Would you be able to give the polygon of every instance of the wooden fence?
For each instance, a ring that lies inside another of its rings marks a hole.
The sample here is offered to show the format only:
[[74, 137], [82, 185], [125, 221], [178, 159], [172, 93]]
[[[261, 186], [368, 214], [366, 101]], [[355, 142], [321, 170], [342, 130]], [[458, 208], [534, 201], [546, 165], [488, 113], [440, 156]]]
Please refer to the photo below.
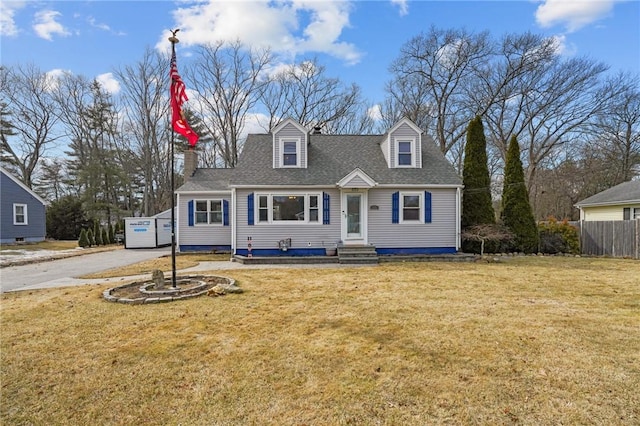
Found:
[[640, 219], [634, 220], [612, 221], [584, 221], [580, 222], [581, 250], [582, 254], [640, 259]]

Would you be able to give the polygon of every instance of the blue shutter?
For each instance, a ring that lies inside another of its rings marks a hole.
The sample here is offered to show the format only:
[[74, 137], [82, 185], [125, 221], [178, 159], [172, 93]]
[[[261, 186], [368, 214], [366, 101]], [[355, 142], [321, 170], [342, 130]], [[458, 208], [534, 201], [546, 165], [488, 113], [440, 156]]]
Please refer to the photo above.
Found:
[[392, 223], [395, 224], [399, 223], [400, 198], [400, 196], [399, 192], [396, 192], [392, 194]]
[[248, 203], [247, 207], [248, 217], [248, 225], [254, 225], [254, 193], [249, 193], [247, 199], [248, 197], [247, 203]]
[[327, 193], [323, 193], [323, 224], [330, 224], [330, 195]]
[[223, 226], [229, 226], [229, 204], [228, 200], [223, 200]]
[[424, 198], [424, 219], [425, 223], [431, 223], [432, 221], [432, 195], [429, 191], [425, 191]]
[[193, 225], [194, 227], [194, 201], [192, 200], [191, 199], [188, 203], [188, 226], [192, 227]]

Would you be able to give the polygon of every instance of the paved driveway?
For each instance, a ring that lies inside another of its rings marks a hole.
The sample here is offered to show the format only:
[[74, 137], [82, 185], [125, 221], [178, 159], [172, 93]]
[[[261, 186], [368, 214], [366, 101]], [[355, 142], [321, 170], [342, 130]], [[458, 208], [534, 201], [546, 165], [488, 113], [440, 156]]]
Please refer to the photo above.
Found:
[[[92, 280], [77, 280], [76, 277], [109, 269], [124, 266], [170, 254], [171, 247], [152, 249], [121, 249], [90, 254], [24, 265], [4, 267], [0, 269], [0, 292], [56, 287], [61, 286], [83, 284]], [[95, 282], [109, 282], [109, 279], [100, 279]]]

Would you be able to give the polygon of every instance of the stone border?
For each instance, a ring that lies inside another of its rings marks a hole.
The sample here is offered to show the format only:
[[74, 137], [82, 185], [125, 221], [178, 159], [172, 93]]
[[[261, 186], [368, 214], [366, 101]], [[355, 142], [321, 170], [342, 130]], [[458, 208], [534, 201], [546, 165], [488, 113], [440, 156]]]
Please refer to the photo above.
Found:
[[[229, 292], [241, 292], [235, 284], [235, 280], [227, 277], [217, 276], [213, 275], [209, 276], [193, 276], [179, 277], [176, 283], [192, 282], [199, 283], [194, 287], [187, 289], [179, 289], [168, 288], [165, 290], [159, 291], [145, 290], [154, 284], [147, 281], [141, 282], [135, 282], [116, 287], [110, 288], [103, 292], [103, 298], [109, 302], [129, 304], [135, 305], [168, 302], [193, 298], [208, 294], [211, 289], [218, 287], [222, 289], [224, 295], [224, 290], [229, 290]], [[141, 293], [147, 295], [146, 297], [128, 298], [114, 296], [112, 293], [119, 289], [129, 288], [138, 287]], [[225, 283], [216, 283], [208, 284], [201, 279], [206, 277], [222, 279]], [[194, 293], [186, 294], [179, 294], [190, 291], [202, 288], [202, 290]]]

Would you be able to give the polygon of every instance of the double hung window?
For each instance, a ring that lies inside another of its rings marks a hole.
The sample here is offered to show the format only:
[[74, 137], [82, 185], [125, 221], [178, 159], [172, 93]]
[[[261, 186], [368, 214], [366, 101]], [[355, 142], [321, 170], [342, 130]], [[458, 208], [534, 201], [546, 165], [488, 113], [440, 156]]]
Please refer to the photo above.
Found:
[[299, 166], [299, 147], [300, 141], [297, 139], [283, 139], [281, 144], [282, 154], [282, 166], [289, 167], [295, 167]]
[[404, 222], [420, 222], [422, 217], [422, 193], [401, 193], [401, 206], [402, 210], [401, 221]]
[[13, 225], [28, 225], [27, 216], [27, 204], [13, 204], [13, 219], [14, 217]]
[[195, 219], [194, 221], [196, 225], [214, 224], [219, 225], [223, 224], [223, 204], [222, 200], [196, 200], [194, 214]]
[[398, 141], [398, 166], [413, 166], [412, 153], [413, 149], [412, 148], [412, 141]]

